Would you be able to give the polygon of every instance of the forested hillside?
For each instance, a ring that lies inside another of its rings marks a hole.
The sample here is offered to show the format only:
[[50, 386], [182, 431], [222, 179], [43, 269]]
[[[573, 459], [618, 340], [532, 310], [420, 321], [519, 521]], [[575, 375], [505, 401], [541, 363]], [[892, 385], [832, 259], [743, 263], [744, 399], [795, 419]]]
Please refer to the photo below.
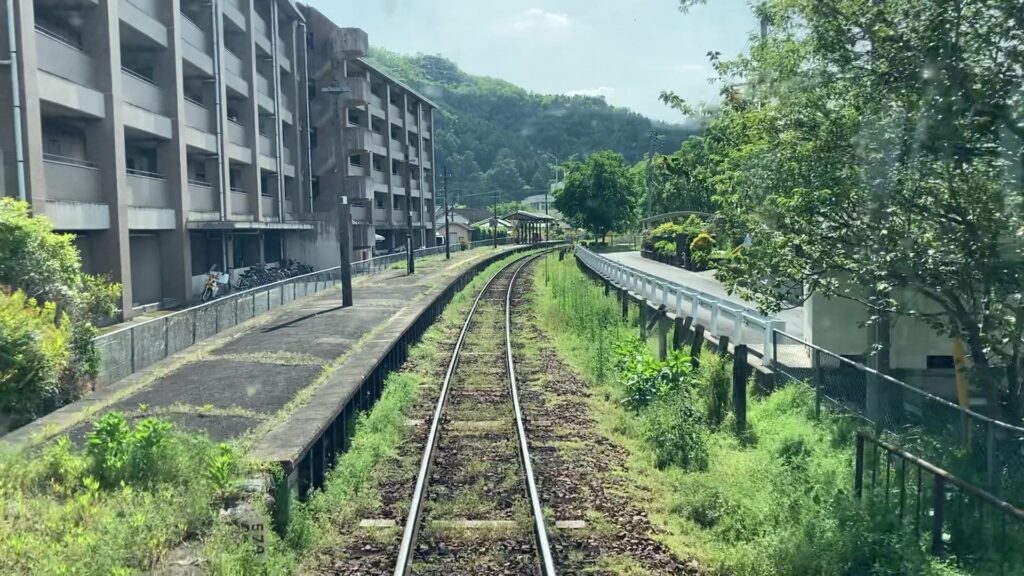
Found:
[[627, 109], [610, 106], [601, 98], [577, 96], [535, 94], [502, 80], [468, 74], [443, 57], [426, 55], [406, 56], [375, 47], [371, 52], [371, 61], [439, 104], [442, 110], [435, 114], [436, 128], [435, 142], [437, 181], [441, 185], [441, 171], [446, 162], [451, 174], [450, 191], [466, 205], [489, 204], [496, 189], [502, 201], [515, 200], [546, 190], [552, 177], [551, 166], [569, 159], [573, 155], [586, 155], [598, 150], [608, 149], [621, 153], [630, 163], [641, 159], [648, 150], [650, 128], [657, 128], [661, 134], [661, 150], [674, 151], [691, 133], [686, 128], [658, 123]]

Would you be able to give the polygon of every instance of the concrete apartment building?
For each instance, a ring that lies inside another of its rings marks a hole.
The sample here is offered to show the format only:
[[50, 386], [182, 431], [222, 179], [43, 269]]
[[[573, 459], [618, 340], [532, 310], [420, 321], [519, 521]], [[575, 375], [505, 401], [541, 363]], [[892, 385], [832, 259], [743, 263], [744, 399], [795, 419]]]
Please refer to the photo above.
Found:
[[[433, 241], [432, 224], [433, 188], [432, 104], [362, 62], [369, 46], [365, 31], [339, 28], [316, 12], [316, 32], [307, 27], [302, 8], [291, 0], [1, 0], [0, 48], [8, 51], [0, 75], [0, 194], [28, 200], [35, 215], [47, 215], [58, 231], [73, 233], [87, 272], [107, 275], [124, 285], [122, 311], [127, 319], [147, 307], [173, 307], [194, 301], [212, 265], [236, 274], [254, 264], [294, 258], [324, 269], [339, 263], [337, 205], [340, 194], [352, 198], [356, 258], [372, 253], [377, 233], [388, 239], [379, 248], [403, 244], [410, 215], [417, 246]], [[319, 91], [321, 87], [341, 82], [352, 90], [337, 101]]]
[[[320, 215], [336, 209], [334, 196], [321, 191], [344, 189], [351, 205], [353, 224], [353, 257], [358, 260], [370, 257], [376, 251], [387, 252], [405, 246], [406, 238], [411, 235], [414, 248], [434, 245], [435, 182], [433, 133], [435, 104], [362, 58], [352, 58], [347, 51], [351, 29], [340, 28], [317, 10], [302, 5], [309, 31], [310, 115], [313, 138], [312, 172], [314, 177], [313, 209]], [[342, 86], [348, 91], [340, 95], [324, 94], [322, 89]], [[332, 233], [325, 228], [323, 235], [329, 237]]]

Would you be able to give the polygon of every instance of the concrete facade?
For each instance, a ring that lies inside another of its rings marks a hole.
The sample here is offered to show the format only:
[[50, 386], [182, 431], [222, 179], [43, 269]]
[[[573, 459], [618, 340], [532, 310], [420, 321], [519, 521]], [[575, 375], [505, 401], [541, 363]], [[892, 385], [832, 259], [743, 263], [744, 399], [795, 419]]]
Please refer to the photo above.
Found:
[[[11, 49], [11, 65], [0, 69], [0, 194], [27, 199], [35, 215], [46, 215], [58, 230], [75, 234], [88, 273], [106, 274], [123, 285], [122, 309], [126, 319], [145, 306], [169, 307], [191, 302], [211, 265], [226, 269], [283, 259], [290, 235], [316, 234], [308, 214], [313, 211], [309, 142], [305, 22], [294, 1], [284, 0], [15, 0], [13, 15], [0, 6], [0, 49]], [[14, 43], [8, 37], [8, 20], [14, 23]], [[15, 132], [21, 133], [19, 155]]]
[[[313, 143], [314, 209], [319, 212], [335, 211], [336, 203], [334, 191], [342, 191], [348, 197], [353, 219], [353, 259], [360, 260], [404, 246], [408, 236], [412, 237], [414, 248], [434, 245], [435, 182], [433, 133], [435, 104], [355, 54], [365, 53], [366, 35], [359, 30], [340, 28], [315, 9], [301, 6], [309, 27], [311, 120]], [[322, 89], [342, 87], [348, 91], [342, 94], [324, 94]]]

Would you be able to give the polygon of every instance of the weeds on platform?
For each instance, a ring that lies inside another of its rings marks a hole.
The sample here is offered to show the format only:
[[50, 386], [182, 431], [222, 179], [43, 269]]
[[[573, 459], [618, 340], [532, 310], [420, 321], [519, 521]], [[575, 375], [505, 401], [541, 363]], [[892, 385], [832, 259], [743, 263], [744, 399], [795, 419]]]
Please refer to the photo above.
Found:
[[143, 419], [132, 425], [119, 413], [107, 413], [95, 423], [84, 449], [76, 448], [66, 436], [58, 439], [30, 457], [23, 453], [0, 455], [0, 501], [5, 506], [0, 524], [0, 574], [131, 574], [155, 568], [168, 552], [185, 539], [209, 532], [216, 522], [218, 509], [237, 497], [243, 464], [232, 448], [210, 442], [205, 437], [179, 432], [168, 422], [157, 419]]
[[531, 305], [562, 357], [597, 386], [590, 405], [603, 433], [630, 450], [629, 467], [652, 517], [666, 532], [660, 536], [681, 558], [694, 558], [704, 566], [733, 576], [903, 574], [926, 575], [958, 574], [957, 570], [928, 556], [918, 537], [892, 520], [892, 515], [867, 503], [859, 507], [853, 500], [853, 425], [837, 415], [814, 420], [814, 396], [807, 387], [789, 386], [763, 398], [748, 394], [748, 432], [742, 439], [736, 436], [730, 411], [731, 376], [726, 362], [711, 354], [701, 356], [698, 369], [688, 369], [689, 358], [679, 352], [663, 363], [652, 357], [650, 347], [639, 340], [636, 318], [623, 319], [617, 299], [603, 294], [603, 286], [585, 276], [569, 257], [563, 263], [549, 257], [546, 267], [537, 266]]

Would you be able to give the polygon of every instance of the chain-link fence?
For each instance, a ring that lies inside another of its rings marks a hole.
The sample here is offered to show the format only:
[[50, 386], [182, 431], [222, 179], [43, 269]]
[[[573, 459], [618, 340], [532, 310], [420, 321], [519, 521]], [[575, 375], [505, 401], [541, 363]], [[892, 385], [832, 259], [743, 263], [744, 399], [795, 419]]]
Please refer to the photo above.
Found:
[[1024, 503], [1024, 429], [982, 415], [855, 362], [776, 330], [773, 339], [777, 385], [800, 382], [814, 388], [818, 413], [823, 406], [858, 415], [893, 444], [929, 460], [965, 480], [987, 488], [990, 492], [1018, 506]]

